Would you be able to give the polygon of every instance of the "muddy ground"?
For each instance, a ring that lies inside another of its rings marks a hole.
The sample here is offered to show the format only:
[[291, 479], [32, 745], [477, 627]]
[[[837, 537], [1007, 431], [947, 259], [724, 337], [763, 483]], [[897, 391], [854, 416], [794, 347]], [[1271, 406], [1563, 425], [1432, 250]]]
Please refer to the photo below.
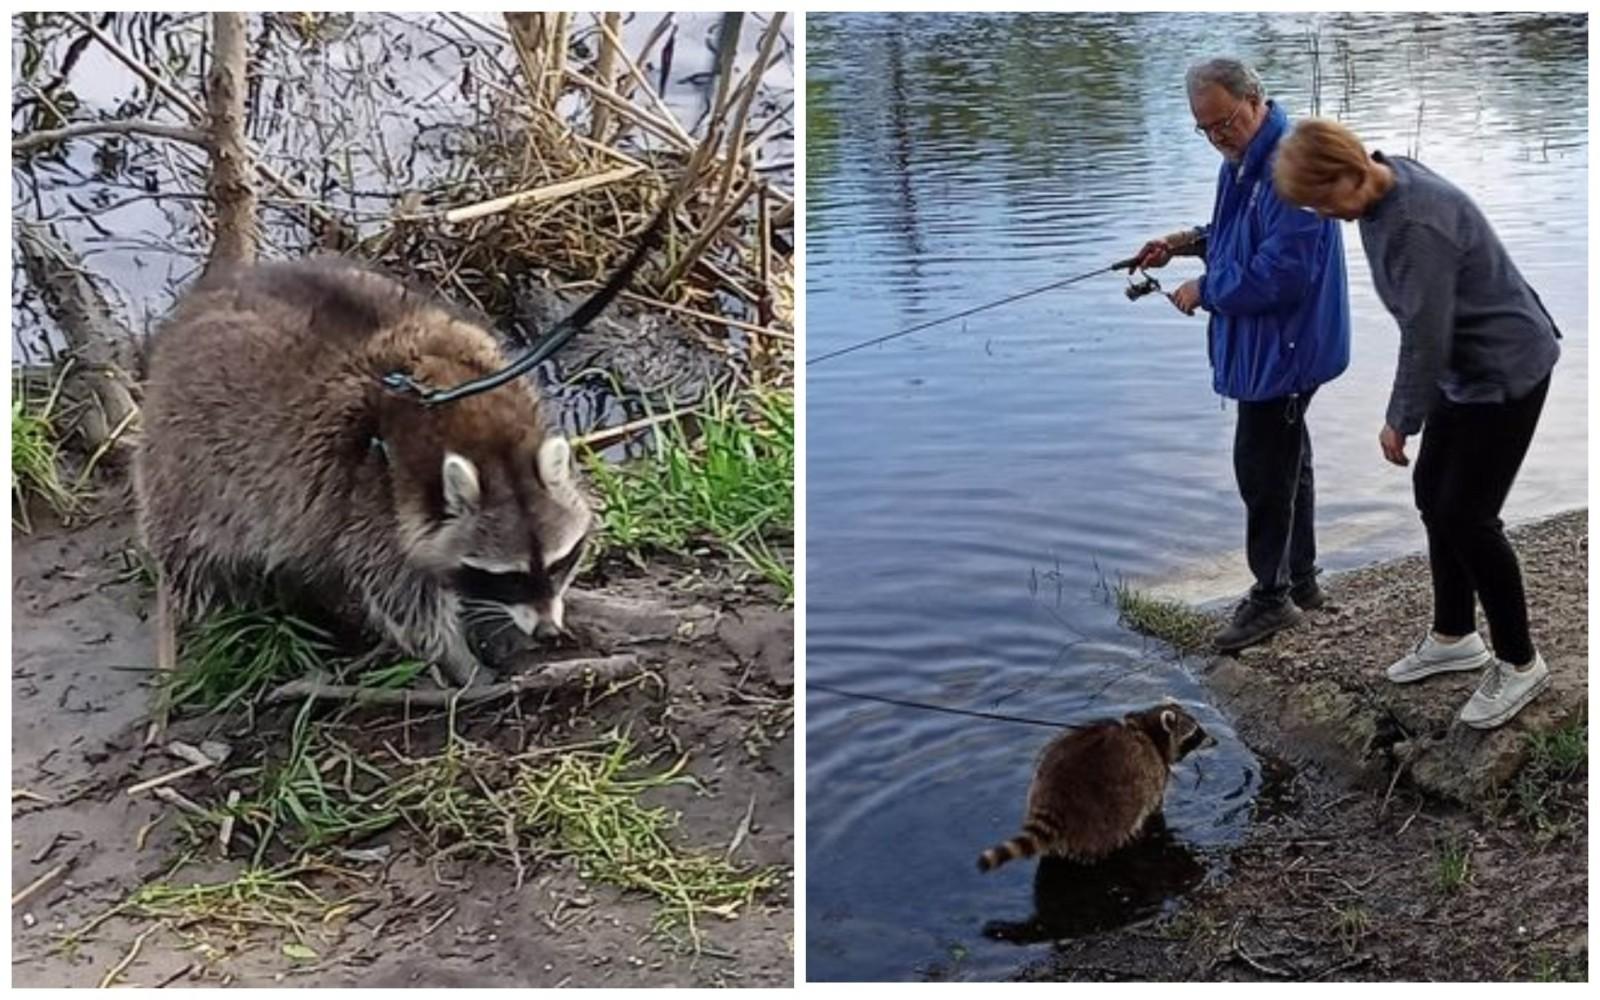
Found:
[[1446, 675], [1401, 688], [1385, 682], [1380, 671], [1409, 648], [1427, 625], [1431, 603], [1425, 559], [1415, 556], [1341, 575], [1323, 583], [1332, 600], [1301, 627], [1237, 658], [1221, 657], [1196, 665], [1263, 763], [1265, 784], [1250, 837], [1218, 864], [1214, 875], [1167, 912], [1137, 925], [1055, 944], [1049, 958], [1028, 968], [1021, 978], [1052, 980], [1587, 980], [1587, 770], [1554, 783], [1538, 776], [1528, 758], [1529, 735], [1586, 724], [1587, 650], [1587, 511], [1576, 511], [1517, 529], [1512, 536], [1523, 561], [1534, 639], [1552, 669], [1554, 685], [1509, 725], [1487, 736], [1453, 723], [1453, 715], [1479, 680], [1477, 674]]
[[[705, 916], [698, 955], [651, 934], [654, 900], [580, 878], [573, 864], [555, 858], [532, 866], [522, 884], [502, 861], [425, 857], [403, 829], [390, 829], [359, 846], [376, 852], [318, 891], [359, 900], [338, 920], [314, 929], [316, 960], [285, 953], [286, 936], [274, 929], [208, 928], [118, 916], [99, 925], [73, 948], [59, 948], [60, 934], [79, 928], [170, 868], [184, 840], [169, 805], [148, 795], [129, 797], [126, 787], [175, 768], [170, 756], [142, 745], [151, 699], [150, 595], [128, 568], [133, 526], [125, 497], [105, 504], [92, 522], [68, 530], [49, 523], [13, 540], [13, 891], [64, 863], [67, 872], [13, 911], [14, 986], [96, 986], [140, 944], [115, 981], [122, 985], [275, 984], [330, 986], [788, 985], [793, 975], [793, 615], [770, 593], [731, 585], [727, 571], [701, 565], [608, 570], [585, 582], [626, 615], [580, 635], [593, 652], [633, 651], [660, 678], [586, 704], [581, 694], [472, 708], [457, 723], [463, 735], [508, 749], [568, 744], [620, 726], [667, 764], [681, 751], [705, 792], [679, 786], [647, 794], [647, 802], [683, 812], [675, 840], [692, 849], [780, 871], [779, 883], [732, 919]], [[178, 720], [172, 734], [192, 742], [218, 737], [258, 749], [286, 739], [294, 711], [284, 708], [245, 718]], [[440, 713], [366, 710], [350, 718], [351, 741], [438, 744], [445, 726]], [[222, 880], [236, 876], [242, 863], [211, 855], [178, 878]], [[175, 785], [193, 799], [215, 800], [222, 791], [203, 775]], [[165, 813], [140, 849], [139, 831]]]

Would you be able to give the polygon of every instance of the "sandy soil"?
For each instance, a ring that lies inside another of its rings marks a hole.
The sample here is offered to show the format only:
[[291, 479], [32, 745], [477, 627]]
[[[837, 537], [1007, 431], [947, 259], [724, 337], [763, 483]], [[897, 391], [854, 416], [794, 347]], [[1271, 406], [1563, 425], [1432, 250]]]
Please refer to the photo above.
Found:
[[[360, 846], [390, 848], [383, 860], [349, 864], [350, 873], [328, 891], [354, 891], [362, 901], [348, 918], [318, 929], [318, 960], [290, 958], [270, 928], [196, 947], [196, 930], [118, 916], [100, 925], [75, 949], [54, 948], [60, 933], [81, 927], [170, 866], [183, 839], [171, 815], [155, 826], [141, 850], [137, 833], [171, 807], [148, 796], [129, 797], [126, 786], [173, 769], [171, 757], [141, 745], [150, 701], [150, 600], [127, 570], [132, 525], [124, 503], [72, 531], [46, 525], [13, 540], [13, 887], [18, 890], [63, 864], [65, 873], [12, 911], [14, 986], [95, 986], [140, 942], [118, 980], [122, 985], [193, 984], [357, 986], [788, 985], [793, 977], [793, 879], [792, 614], [767, 594], [747, 593], [713, 577], [683, 588], [684, 567], [621, 572], [588, 584], [637, 614], [584, 635], [585, 652], [635, 651], [664, 683], [633, 687], [586, 709], [578, 696], [473, 709], [457, 724], [469, 737], [507, 747], [557, 745], [624, 726], [645, 749], [682, 750], [706, 793], [672, 787], [649, 798], [683, 812], [678, 835], [684, 845], [721, 854], [738, 839], [734, 860], [783, 869], [783, 882], [734, 919], [706, 918], [701, 954], [687, 954], [650, 935], [654, 901], [604, 885], [586, 885], [570, 863], [555, 861], [529, 871], [521, 888], [506, 865], [488, 861], [426, 859], [398, 828]], [[180, 720], [172, 734], [193, 742], [213, 736], [260, 747], [285, 739], [292, 710], [273, 710], [248, 719]], [[361, 715], [351, 731], [426, 744], [444, 733], [440, 716]], [[184, 869], [186, 879], [232, 878], [241, 864], [213, 859]], [[196, 798], [215, 798], [218, 790], [199, 777], [174, 786]]]
[[[1550, 790], [1543, 827], [1507, 805], [1526, 761], [1528, 734], [1584, 720], [1587, 677], [1587, 511], [1577, 511], [1520, 528], [1512, 534], [1525, 571], [1535, 641], [1551, 665], [1557, 683], [1510, 725], [1488, 736], [1451, 723], [1478, 676], [1448, 675], [1402, 689], [1384, 682], [1380, 671], [1427, 627], [1429, 602], [1425, 559], [1414, 556], [1325, 580], [1332, 602], [1300, 628], [1238, 658], [1216, 658], [1200, 669], [1264, 763], [1266, 782], [1249, 839], [1222, 861], [1216, 874], [1169, 912], [1132, 926], [1056, 943], [1050, 957], [1027, 969], [1022, 978], [1056, 980], [1494, 980], [1587, 979], [1587, 772]], [[1452, 888], [1441, 876], [1443, 858], [1453, 851], [1465, 855], [1466, 880]], [[1061, 909], [1072, 902], [1054, 897], [1036, 904]]]

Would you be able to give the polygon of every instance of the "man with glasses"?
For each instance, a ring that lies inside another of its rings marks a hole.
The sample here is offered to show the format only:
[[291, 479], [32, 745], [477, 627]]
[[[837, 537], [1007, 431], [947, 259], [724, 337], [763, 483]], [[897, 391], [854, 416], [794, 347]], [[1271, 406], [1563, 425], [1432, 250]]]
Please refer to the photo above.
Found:
[[1136, 268], [1161, 268], [1174, 256], [1201, 256], [1207, 271], [1175, 289], [1168, 298], [1187, 316], [1202, 308], [1209, 314], [1208, 341], [1215, 391], [1238, 402], [1233, 453], [1237, 485], [1246, 508], [1246, 556], [1256, 582], [1214, 641], [1219, 650], [1233, 653], [1300, 622], [1302, 609], [1319, 607], [1325, 600], [1316, 580], [1312, 448], [1304, 417], [1315, 388], [1342, 373], [1349, 360], [1349, 314], [1342, 242], [1337, 223], [1283, 202], [1273, 188], [1272, 169], [1278, 143], [1289, 127], [1287, 115], [1267, 94], [1256, 71], [1238, 60], [1217, 58], [1191, 66], [1185, 79], [1196, 130], [1223, 156], [1210, 224], [1146, 242], [1134, 259]]

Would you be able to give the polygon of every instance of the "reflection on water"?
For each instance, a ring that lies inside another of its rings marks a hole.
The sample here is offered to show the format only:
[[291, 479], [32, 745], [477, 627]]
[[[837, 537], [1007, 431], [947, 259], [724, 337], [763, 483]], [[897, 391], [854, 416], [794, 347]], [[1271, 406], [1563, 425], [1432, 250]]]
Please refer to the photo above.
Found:
[[1018, 944], [1034, 944], [1108, 931], [1159, 913], [1176, 898], [1201, 883], [1207, 867], [1173, 835], [1158, 815], [1143, 838], [1096, 864], [1084, 864], [1057, 858], [1044, 858], [1037, 863], [1033, 883], [1033, 915], [1023, 921], [991, 920], [981, 930], [986, 938]]
[[[1338, 115], [1381, 150], [1415, 155], [1475, 196], [1567, 335], [1544, 419], [1506, 513], [1512, 521], [1585, 504], [1587, 348], [1587, 78], [1585, 18], [1526, 15], [1085, 15], [815, 16], [808, 18], [807, 348], [817, 354], [1101, 266], [1133, 252], [1147, 237], [1208, 218], [1218, 159], [1192, 131], [1181, 79], [1191, 57], [1226, 52], [1252, 60], [1290, 116]], [[808, 368], [807, 671], [819, 681], [862, 693], [1074, 723], [1145, 707], [1170, 693], [1221, 741], [1200, 770], [1176, 775], [1166, 803], [1170, 845], [1149, 844], [1153, 870], [1107, 889], [1107, 920], [1133, 919], [1189, 885], [1179, 852], [1205, 866], [1242, 834], [1261, 791], [1261, 769], [1186, 672], [1117, 627], [1105, 586], [1124, 575], [1140, 585], [1205, 599], [1243, 588], [1243, 514], [1230, 471], [1233, 410], [1211, 393], [1202, 318], [1185, 318], [1156, 296], [1128, 302], [1123, 278], [1108, 275]], [[998, 919], [1041, 928], [1044, 937], [1076, 932], [1045, 892], [1030, 923], [1036, 866], [1021, 862], [982, 876], [971, 867], [976, 852], [1014, 832], [1044, 730], [815, 694], [808, 697], [808, 972], [812, 978], [908, 979], [959, 954], [956, 976], [1004, 978], [1037, 954], [982, 935]], [[1406, 473], [1382, 462], [1376, 444], [1397, 348], [1395, 328], [1375, 298], [1356, 232], [1347, 231], [1355, 349], [1350, 371], [1321, 391], [1308, 417], [1318, 459], [1322, 562], [1336, 569], [1422, 546]], [[1188, 259], [1160, 273], [1167, 288], [1199, 271]]]

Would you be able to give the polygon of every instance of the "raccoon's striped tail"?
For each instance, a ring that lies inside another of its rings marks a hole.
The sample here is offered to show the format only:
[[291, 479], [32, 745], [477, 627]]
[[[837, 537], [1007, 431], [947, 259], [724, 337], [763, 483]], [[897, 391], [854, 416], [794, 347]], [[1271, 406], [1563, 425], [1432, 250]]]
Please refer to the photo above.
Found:
[[1040, 852], [1041, 846], [1039, 834], [1030, 828], [1025, 828], [1023, 832], [1007, 841], [986, 850], [978, 858], [977, 866], [980, 872], [987, 872], [1012, 860], [1035, 856]]

